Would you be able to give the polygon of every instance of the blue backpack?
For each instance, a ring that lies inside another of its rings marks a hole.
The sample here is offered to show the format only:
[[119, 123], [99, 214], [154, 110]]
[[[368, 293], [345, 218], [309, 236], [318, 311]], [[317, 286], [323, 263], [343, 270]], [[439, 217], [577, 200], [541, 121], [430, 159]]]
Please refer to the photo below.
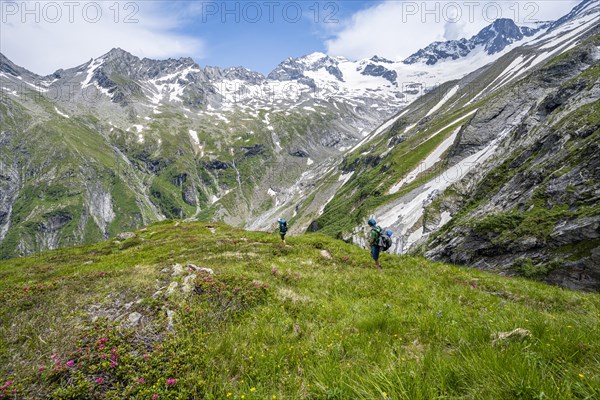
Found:
[[279, 229], [281, 233], [286, 233], [288, 229], [288, 228], [286, 220], [281, 219], [280, 221], [279, 219]]
[[378, 244], [381, 250], [386, 251], [392, 246], [392, 241], [391, 237], [394, 233], [389, 229], [382, 232], [379, 235], [379, 239]]

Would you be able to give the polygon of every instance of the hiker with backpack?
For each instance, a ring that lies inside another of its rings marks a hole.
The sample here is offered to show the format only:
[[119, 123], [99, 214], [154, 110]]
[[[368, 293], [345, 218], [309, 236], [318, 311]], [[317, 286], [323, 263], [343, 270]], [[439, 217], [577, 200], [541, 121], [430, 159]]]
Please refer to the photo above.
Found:
[[285, 246], [286, 243], [285, 240], [285, 236], [288, 230], [287, 220], [280, 218], [278, 219], [279, 229], [279, 233], [281, 237], [282, 242]]
[[381, 262], [380, 264], [379, 257], [380, 252], [379, 239], [381, 235], [382, 228], [378, 226], [374, 219], [370, 219], [367, 224], [371, 227], [370, 238], [369, 242], [371, 249], [371, 255], [375, 262], [375, 268], [382, 269]]
[[386, 251], [390, 248], [392, 244], [391, 237], [393, 233], [389, 230], [383, 231], [383, 229], [377, 225], [377, 222], [373, 219], [368, 220], [368, 224], [371, 228], [369, 243], [371, 247], [371, 255], [375, 262], [375, 267], [379, 269], [383, 269], [379, 260], [380, 250]]

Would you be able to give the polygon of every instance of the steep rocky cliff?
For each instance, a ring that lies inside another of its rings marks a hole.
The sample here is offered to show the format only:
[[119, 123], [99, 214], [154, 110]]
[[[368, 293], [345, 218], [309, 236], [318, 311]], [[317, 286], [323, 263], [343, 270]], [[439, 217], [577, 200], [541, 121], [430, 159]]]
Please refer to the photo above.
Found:
[[[600, 288], [600, 159], [598, 155], [600, 139], [600, 63], [600, 38], [596, 36], [585, 44], [556, 59], [511, 90], [494, 100], [494, 109], [526, 112], [496, 151], [495, 158], [488, 166], [474, 171], [428, 209], [425, 219], [433, 219], [446, 209], [456, 216], [424, 247], [427, 257], [513, 274], [522, 274], [575, 288]], [[499, 131], [507, 122], [501, 119], [497, 122], [488, 121], [485, 125], [473, 124], [462, 130], [450, 154], [450, 163], [462, 154], [478, 150], [482, 130]]]

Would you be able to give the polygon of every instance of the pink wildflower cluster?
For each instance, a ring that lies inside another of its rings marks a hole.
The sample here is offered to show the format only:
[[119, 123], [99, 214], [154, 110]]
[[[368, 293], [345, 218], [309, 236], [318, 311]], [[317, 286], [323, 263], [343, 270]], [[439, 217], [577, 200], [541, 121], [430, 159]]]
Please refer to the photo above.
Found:
[[167, 378], [166, 383], [167, 386], [173, 386], [177, 383], [177, 379], [171, 378]]
[[112, 363], [116, 366], [116, 362], [118, 358], [117, 351], [117, 349], [116, 348], [112, 348], [111, 351], [111, 355], [110, 359]]
[[[7, 393], [11, 392], [11, 387], [12, 387], [14, 383], [15, 382], [11, 380], [7, 380], [0, 388], [0, 397], [3, 397], [7, 395]], [[15, 393], [16, 393], [16, 388], [12, 388], [12, 392]]]
[[[66, 368], [62, 365], [62, 361], [56, 353], [52, 353], [51, 358], [53, 360], [54, 368], [52, 369], [52, 373], [59, 373], [65, 369]], [[71, 367], [75, 364], [74, 363], [71, 359], [68, 363], [67, 361], [67, 367]], [[44, 368], [42, 367], [38, 369], [41, 372], [43, 372]]]
[[25, 286], [22, 287], [22, 291], [26, 293], [28, 293], [36, 290], [38, 291], [42, 291], [46, 289], [52, 289], [53, 287], [54, 286], [50, 285], [45, 286], [40, 284], [37, 285]]

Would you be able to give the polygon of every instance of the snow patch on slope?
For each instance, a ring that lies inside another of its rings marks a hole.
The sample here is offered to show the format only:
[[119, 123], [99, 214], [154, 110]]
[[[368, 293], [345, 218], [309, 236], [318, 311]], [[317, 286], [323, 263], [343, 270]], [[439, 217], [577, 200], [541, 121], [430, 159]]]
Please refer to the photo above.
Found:
[[510, 128], [503, 131], [499, 136], [487, 146], [478, 152], [466, 158], [449, 168], [444, 172], [402, 198], [400, 202], [387, 211], [382, 211], [376, 218], [382, 226], [390, 227], [397, 232], [399, 240], [394, 250], [398, 253], [405, 253], [409, 248], [423, 237], [424, 233], [422, 227], [415, 227], [423, 215], [425, 208], [437, 194], [442, 192], [452, 184], [459, 181], [479, 165], [491, 157], [502, 140], [510, 130]]
[[194, 145], [199, 146], [200, 144], [199, 138], [197, 132], [191, 129], [190, 128], [189, 133], [190, 137], [194, 144]]
[[68, 119], [70, 118], [70, 116], [64, 113], [62, 113], [56, 106], [54, 107], [56, 112], [57, 113], [62, 116]]
[[430, 154], [413, 170], [409, 174], [396, 184], [389, 190], [389, 194], [395, 194], [404, 186], [412, 182], [422, 173], [428, 170], [441, 160], [441, 156], [452, 146], [461, 128], [459, 127]]
[[[357, 149], [368, 140], [371, 140], [387, 130], [401, 117], [409, 110], [406, 110], [395, 117], [394, 117], [389, 120], [383, 124], [370, 135], [366, 135], [360, 142], [350, 149], [350, 153], [351, 152]], [[346, 149], [341, 149], [339, 150], [343, 151]]]
[[441, 99], [439, 103], [430, 110], [426, 115], [426, 117], [427, 117], [433, 114], [438, 110], [459, 91], [459, 87], [460, 86], [456, 85], [446, 93], [446, 95]]

